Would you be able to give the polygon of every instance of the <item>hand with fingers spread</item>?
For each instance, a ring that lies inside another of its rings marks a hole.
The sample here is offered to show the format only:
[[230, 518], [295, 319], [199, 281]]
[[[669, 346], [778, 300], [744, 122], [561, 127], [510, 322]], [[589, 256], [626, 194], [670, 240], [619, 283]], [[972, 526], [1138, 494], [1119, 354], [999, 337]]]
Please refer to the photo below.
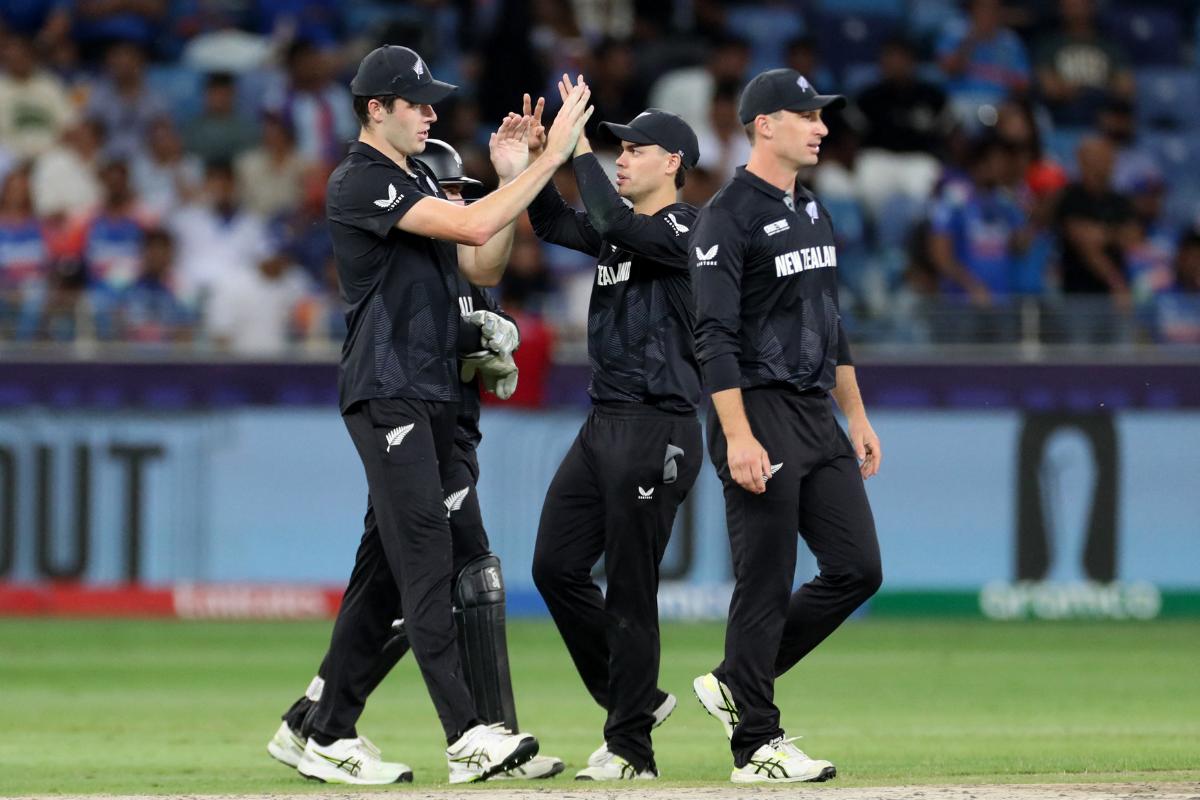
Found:
[[534, 159], [541, 155], [546, 146], [546, 129], [542, 122], [542, 117], [545, 105], [545, 97], [539, 97], [535, 105], [532, 105], [531, 97], [527, 92], [523, 97], [523, 116], [529, 121], [528, 136], [527, 135], [530, 159]]
[[590, 89], [580, 76], [578, 84], [572, 86], [547, 134], [546, 152], [565, 162], [574, 150], [585, 124], [594, 111], [594, 107], [587, 104], [590, 99]]
[[[578, 84], [572, 84], [570, 77], [564, 73], [558, 84], [559, 93], [564, 103], [572, 90], [578, 85], [584, 85], [582, 75], [578, 76]], [[573, 153], [576, 157], [591, 151], [590, 144], [585, 133], [581, 131], [575, 147]]]
[[527, 141], [529, 122], [527, 118], [515, 113], [509, 113], [496, 131], [490, 136], [489, 149], [491, 161], [498, 177], [502, 183], [512, 179], [528, 165], [530, 158], [530, 153]]

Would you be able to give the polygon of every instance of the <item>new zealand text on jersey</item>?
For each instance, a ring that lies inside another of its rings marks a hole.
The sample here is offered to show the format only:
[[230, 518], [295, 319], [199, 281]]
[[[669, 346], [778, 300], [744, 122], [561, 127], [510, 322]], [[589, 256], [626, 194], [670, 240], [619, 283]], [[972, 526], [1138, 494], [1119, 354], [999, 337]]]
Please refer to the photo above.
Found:
[[782, 277], [817, 268], [836, 267], [837, 263], [836, 250], [835, 246], [817, 246], [792, 251], [775, 257], [775, 265], [777, 277]]
[[602, 286], [607, 286], [622, 282], [628, 281], [630, 277], [631, 261], [621, 261], [615, 268], [610, 266], [600, 265], [597, 266], [597, 285]]

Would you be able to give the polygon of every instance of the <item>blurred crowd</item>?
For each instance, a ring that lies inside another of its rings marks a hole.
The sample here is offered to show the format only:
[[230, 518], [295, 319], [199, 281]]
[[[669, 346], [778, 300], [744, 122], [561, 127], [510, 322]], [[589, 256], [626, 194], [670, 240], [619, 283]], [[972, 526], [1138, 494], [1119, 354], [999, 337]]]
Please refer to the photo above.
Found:
[[[433, 134], [459, 148], [468, 174], [494, 182], [487, 156], [487, 136], [527, 90], [557, 102], [556, 75], [582, 73], [592, 86], [596, 120], [626, 121], [649, 105], [676, 111], [698, 130], [702, 160], [687, 176], [683, 199], [700, 206], [749, 154], [736, 111], [739, 89], [762, 68], [794, 66], [823, 93], [845, 93], [851, 105], [830, 119], [821, 162], [809, 179], [835, 220], [848, 326], [856, 340], [884, 342], [1200, 342], [1200, 75], [1192, 57], [1199, 0], [1143, 2], [952, 0], [571, 0], [5, 0], [0, 5], [0, 342], [108, 342], [149, 349], [175, 345], [267, 357], [339, 346], [344, 327], [323, 213], [324, 180], [357, 132], [347, 84], [360, 57], [379, 43], [406, 44], [421, 52], [437, 77], [462, 87], [438, 112]], [[594, 262], [537, 240], [522, 218], [502, 291], [501, 303], [570, 342], [580, 338]], [[557, 182], [569, 201], [578, 201], [568, 169]]]

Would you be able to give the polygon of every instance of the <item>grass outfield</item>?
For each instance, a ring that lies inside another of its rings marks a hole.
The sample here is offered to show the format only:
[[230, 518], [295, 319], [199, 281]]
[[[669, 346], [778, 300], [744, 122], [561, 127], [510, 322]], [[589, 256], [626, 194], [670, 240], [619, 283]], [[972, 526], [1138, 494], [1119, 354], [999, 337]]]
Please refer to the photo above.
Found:
[[[1200, 622], [1029, 624], [881, 620], [850, 623], [777, 684], [777, 693], [789, 735], [805, 734], [802, 747], [839, 765], [838, 785], [1156, 780], [1200, 780], [1200, 700], [1195, 674], [1200, 660]], [[307, 684], [328, 638], [329, 623], [227, 623], [0, 620], [0, 795], [58, 793], [292, 793], [316, 788], [269, 758], [264, 749], [281, 713]], [[538, 735], [544, 752], [565, 758], [570, 775], [600, 743], [603, 715], [588, 699], [550, 623], [516, 622], [509, 629], [521, 726]], [[666, 784], [727, 783], [731, 761], [718, 724], [706, 716], [689, 691], [692, 677], [711, 668], [723, 645], [721, 625], [666, 625], [661, 686], [681, 697], [679, 709], [654, 739]], [[445, 785], [446, 770], [438, 724], [411, 657], [381, 687], [359, 726], [386, 754], [414, 766], [417, 788]]]

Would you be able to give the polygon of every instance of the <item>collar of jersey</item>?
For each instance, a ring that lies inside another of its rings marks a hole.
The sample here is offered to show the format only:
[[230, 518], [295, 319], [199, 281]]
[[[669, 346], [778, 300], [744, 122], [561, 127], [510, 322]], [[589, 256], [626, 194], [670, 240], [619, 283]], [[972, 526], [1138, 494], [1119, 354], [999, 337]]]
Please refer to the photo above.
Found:
[[353, 153], [361, 154], [374, 161], [381, 162], [406, 175], [411, 178], [414, 176], [402, 168], [391, 159], [373, 147], [361, 141], [355, 141], [350, 144], [348, 152]]
[[[740, 181], [778, 201], [782, 201], [786, 195], [786, 192], [771, 184], [755, 174], [748, 171], [744, 165], [735, 168], [735, 179]], [[808, 191], [797, 181], [795, 188], [795, 195], [797, 200], [802, 197], [808, 198]]]

